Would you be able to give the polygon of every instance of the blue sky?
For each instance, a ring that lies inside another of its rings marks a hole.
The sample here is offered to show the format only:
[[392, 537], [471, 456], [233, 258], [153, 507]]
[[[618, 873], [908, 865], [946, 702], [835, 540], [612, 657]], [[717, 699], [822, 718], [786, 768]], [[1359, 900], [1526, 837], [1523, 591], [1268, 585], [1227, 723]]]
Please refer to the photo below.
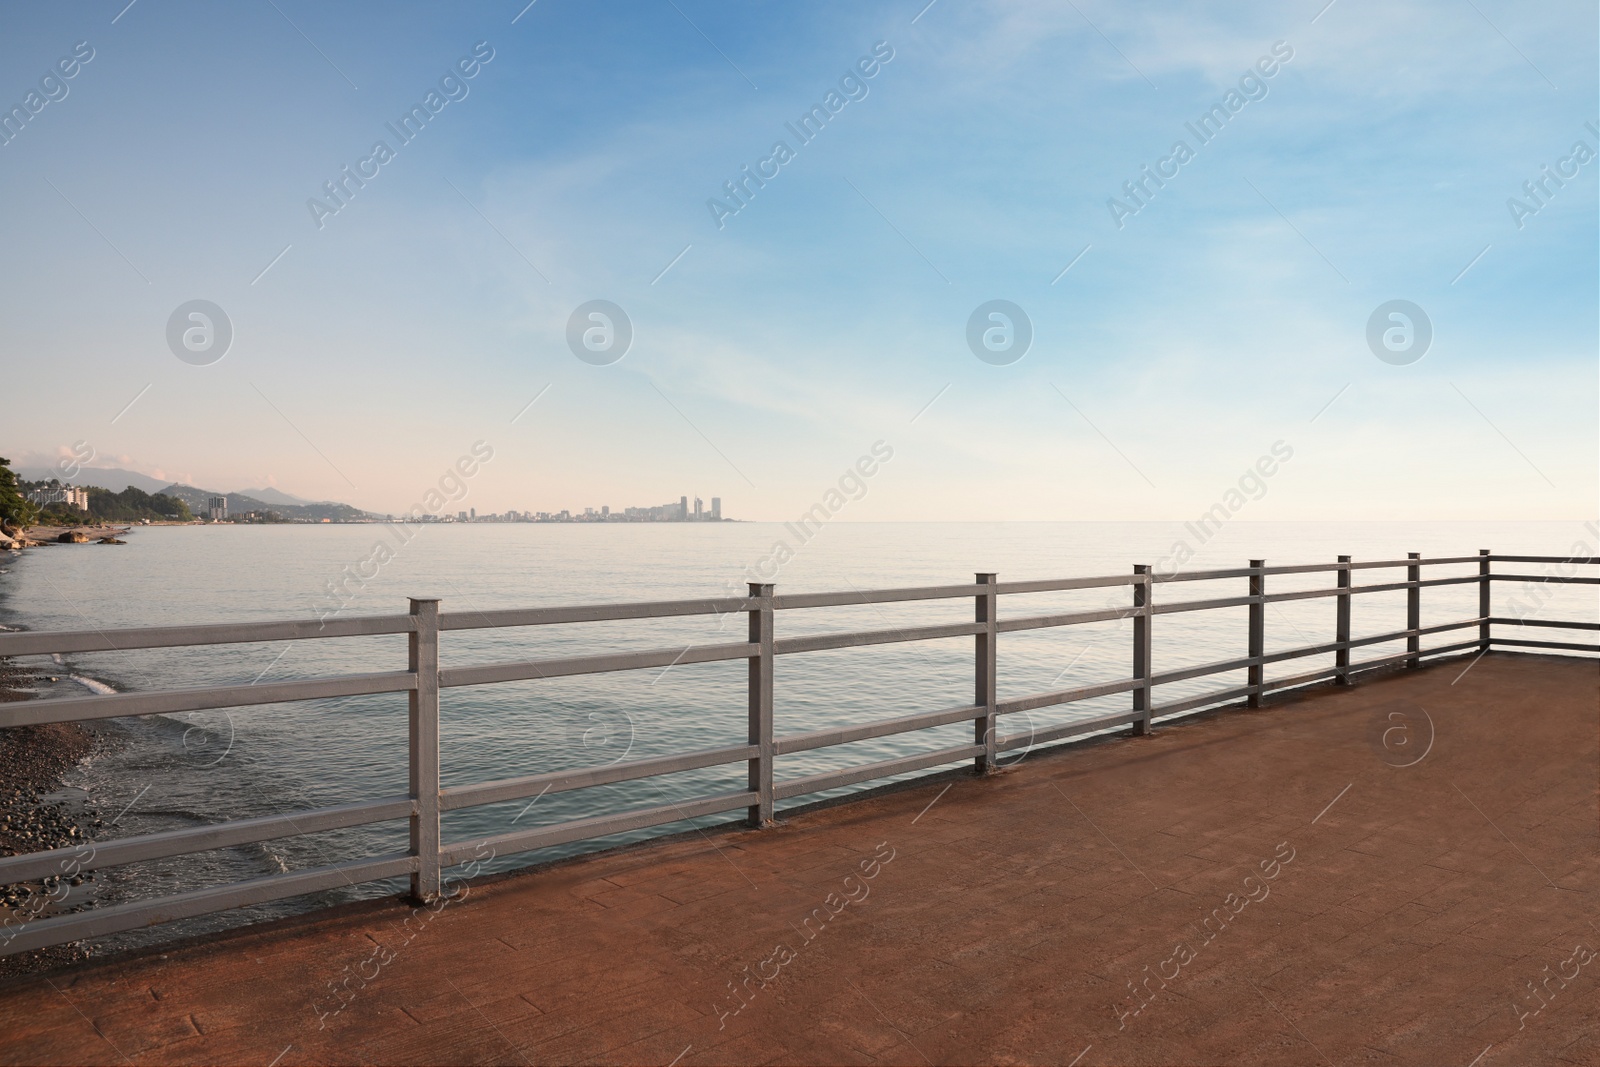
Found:
[[[788, 519], [808, 509], [879, 439], [895, 452], [844, 519], [1150, 519], [1198, 516], [1280, 440], [1293, 450], [1248, 518], [1580, 518], [1597, 513], [1597, 185], [1592, 159], [1517, 224], [1506, 202], [1596, 137], [1596, 15], [1593, 4], [1473, 2], [1189, 5], [1099, 2], [725, 3], [699, 2], [326, 5], [284, 0], [217, 5], [118, 1], [0, 13], [0, 105], [18, 104], [82, 40], [95, 54], [0, 152], [5, 408], [0, 454], [35, 463], [86, 441], [97, 461], [225, 490], [265, 484], [386, 512], [408, 508], [477, 440], [495, 449], [464, 503], [484, 511], [654, 504], [697, 492], [739, 518]], [[969, 314], [993, 298], [1017, 303], [1033, 324], [1032, 348], [1012, 365], [980, 362], [965, 341]], [[565, 336], [574, 308], [598, 298], [623, 307], [635, 336], [622, 361], [600, 367], [575, 358]], [[1395, 298], [1420, 305], [1434, 329], [1425, 357], [1403, 366], [1379, 361], [1365, 339], [1373, 310]], [[225, 358], [195, 367], [168, 350], [168, 316], [194, 298], [217, 303], [235, 330]], [[387, 130], [482, 41], [494, 54], [408, 145]], [[795, 155], [719, 229], [706, 202], [781, 139]], [[395, 155], [320, 228], [306, 203], [382, 138]], [[809, 144], [786, 130], [877, 47], [893, 51]], [[1188, 130], [1275, 46], [1291, 53], [1208, 144]], [[1195, 154], [1119, 228], [1107, 203], [1182, 138]]]

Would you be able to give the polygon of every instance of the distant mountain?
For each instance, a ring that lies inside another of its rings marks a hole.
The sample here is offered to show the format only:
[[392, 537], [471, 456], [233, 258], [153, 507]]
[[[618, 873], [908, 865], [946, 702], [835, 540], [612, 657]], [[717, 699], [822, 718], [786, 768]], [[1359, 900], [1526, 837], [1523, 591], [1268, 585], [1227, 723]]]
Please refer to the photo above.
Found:
[[106, 489], [113, 492], [121, 492], [130, 486], [152, 494], [163, 490], [168, 483], [126, 469], [80, 467], [75, 475], [66, 478], [58, 469], [51, 467], [19, 467], [16, 472], [20, 479], [32, 481], [48, 481], [53, 479], [79, 486], [92, 486]]
[[[285, 519], [315, 521], [326, 519], [337, 521], [354, 521], [372, 518], [368, 513], [343, 503], [327, 502], [288, 504], [267, 501], [260, 498], [240, 493], [222, 493], [179, 484], [174, 484], [161, 488], [161, 492], [184, 501], [197, 516], [207, 515], [209, 498], [218, 495], [225, 496], [230, 516], [252, 511], [273, 511]], [[287, 494], [274, 494], [288, 499]]]
[[270, 487], [263, 488], [245, 488], [237, 491], [239, 495], [256, 499], [274, 505], [308, 505], [318, 503], [333, 503], [331, 502], [316, 502], [293, 496]]

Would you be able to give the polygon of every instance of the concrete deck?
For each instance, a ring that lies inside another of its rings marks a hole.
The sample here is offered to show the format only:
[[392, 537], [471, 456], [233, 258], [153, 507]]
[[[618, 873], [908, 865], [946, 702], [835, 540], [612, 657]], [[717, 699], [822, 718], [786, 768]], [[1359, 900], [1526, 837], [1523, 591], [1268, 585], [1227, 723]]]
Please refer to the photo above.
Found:
[[[0, 988], [0, 1061], [64, 1063], [669, 1063], [1446, 1064], [1600, 1063], [1600, 957], [1600, 868], [1596, 778], [1600, 760], [1600, 674], [1594, 661], [1493, 653], [1468, 670], [1464, 659], [1255, 710], [1225, 712], [1151, 735], [1036, 755], [988, 781], [962, 776], [796, 817], [777, 830], [690, 837], [484, 884], [424, 922], [393, 902], [373, 902], [141, 958], [109, 960]], [[349, 977], [343, 1010], [328, 987]]]

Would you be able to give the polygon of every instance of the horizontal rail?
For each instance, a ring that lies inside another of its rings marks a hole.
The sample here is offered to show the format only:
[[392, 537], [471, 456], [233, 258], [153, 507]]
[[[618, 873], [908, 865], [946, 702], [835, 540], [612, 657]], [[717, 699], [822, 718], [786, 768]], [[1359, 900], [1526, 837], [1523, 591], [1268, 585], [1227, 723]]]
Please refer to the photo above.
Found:
[[416, 685], [414, 673], [397, 671], [235, 686], [197, 688], [32, 701], [0, 705], [0, 728], [25, 725], [155, 714], [167, 714], [304, 700], [334, 698], [413, 690]]
[[[1234, 568], [1184, 572], [1167, 575], [1158, 574], [1153, 577], [1159, 583], [1178, 581], [1205, 581], [1248, 577], [1255, 574], [1278, 575], [1323, 572], [1336, 572], [1340, 570], [1383, 569], [1417, 566], [1472, 564], [1480, 563], [1484, 557], [1476, 555], [1471, 556], [1336, 563], [1269, 566], [1257, 569], [1247, 568]], [[1491, 557], [1497, 559], [1510, 557]]]
[[1457, 577], [1350, 587], [1346, 589], [1337, 587], [1322, 589], [1294, 591], [1267, 594], [1262, 598], [1265, 603], [1271, 603], [1349, 594], [1384, 592], [1453, 585], [1476, 584], [1481, 580], [1479, 575]]
[[1130, 607], [1013, 618], [997, 620], [996, 632], [1009, 632], [1117, 620], [1146, 614], [1145, 609]]
[[760, 646], [748, 643], [690, 646], [645, 651], [543, 659], [477, 666], [440, 669], [440, 688], [462, 687], [531, 679], [542, 679], [748, 658], [757, 654]]
[[780, 800], [860, 783], [866, 781], [926, 769], [943, 764], [966, 760], [984, 753], [985, 746], [980, 743], [962, 745], [925, 753], [878, 762], [838, 771], [833, 771], [775, 783], [774, 798]]
[[1551, 620], [1519, 619], [1495, 617], [1488, 620], [1491, 624], [1588, 630], [1600, 630], [1600, 622], [1594, 622]]
[[[1219, 673], [1226, 673], [1265, 664], [1271, 661], [1266, 655], [1257, 657], [1243, 657], [1230, 660], [1212, 662], [1152, 675], [1151, 686], [1158, 686]], [[1293, 655], [1311, 655], [1324, 649], [1297, 650]]]
[[1451, 631], [1480, 625], [1483, 620], [1475, 618], [1460, 621], [1363, 637], [1343, 642], [1336, 641], [1272, 653], [1256, 657], [1244, 657], [1198, 665], [1153, 675], [1151, 685], [1163, 685], [1216, 673], [1222, 673], [1338, 651]]
[[774, 739], [774, 755], [784, 755], [945, 725], [984, 717], [984, 709], [976, 704], [933, 712], [920, 713], [852, 727], [837, 727]]
[[1139, 585], [1150, 581], [1149, 575], [1137, 574], [1119, 576], [1023, 581], [997, 583], [996, 592], [1001, 595], [1020, 594]]
[[[1217, 690], [1186, 699], [1155, 706], [1152, 711], [1153, 719], [1159, 723], [1164, 716], [1170, 716], [1214, 704], [1241, 699], [1249, 696], [1256, 691], [1256, 687], [1244, 685]], [[1272, 692], [1272, 686], [1269, 682], [1264, 688], [1264, 692]]]
[[447, 811], [521, 799], [525, 797], [621, 782], [749, 760], [759, 756], [759, 748], [751, 744], [644, 759], [589, 768], [580, 768], [440, 789], [440, 810]]
[[1492, 645], [1523, 647], [1564, 649], [1588, 652], [1600, 652], [1600, 646], [1568, 642], [1541, 641], [1521, 639], [1510, 639], [1492, 638]]
[[772, 597], [772, 607], [776, 610], [865, 605], [894, 602], [943, 599], [975, 596], [982, 587], [970, 584], [898, 588], [881, 590], [781, 595]]
[[997, 714], [1009, 714], [1134, 690], [1142, 687], [1138, 679], [1122, 679], [1001, 701], [997, 705]]
[[403, 796], [302, 812], [273, 815], [136, 836], [99, 841], [0, 859], [0, 885], [150, 860], [406, 818], [414, 812], [416, 804], [409, 796]]
[[1314, 598], [1397, 591], [1449, 585], [1475, 584], [1481, 582], [1481, 575], [1401, 582], [1273, 593], [1257, 596], [1245, 596], [1202, 600], [1159, 603], [1153, 607], [1154, 614], [1165, 614], [1243, 606], [1259, 603], [1271, 603]]
[[1130, 724], [1143, 719], [1144, 711], [1106, 715], [1027, 732], [1008, 735], [997, 740], [997, 751], [1004, 752], [1042, 744], [1100, 730]]
[[1156, 717], [1169, 716], [1214, 704], [1246, 697], [1255, 692], [1271, 693], [1299, 687], [1335, 677], [1347, 672], [1352, 676], [1413, 658], [1424, 658], [1480, 647], [1480, 643], [1474, 640], [1413, 652], [1407, 652], [1351, 663], [1348, 668], [1332, 667], [1278, 679], [1269, 679], [1260, 687], [1246, 685], [1219, 690], [1155, 707], [1152, 714]]
[[[1213, 691], [1179, 701], [1171, 702], [1155, 709], [1156, 716], [1171, 716], [1215, 704], [1238, 700], [1259, 692], [1263, 695], [1280, 692], [1337, 677], [1341, 672], [1340, 668], [1332, 667], [1267, 681], [1261, 686], [1244, 685]], [[1353, 675], [1372, 668], [1373, 663], [1379, 665], [1411, 657], [1410, 652], [1398, 656], [1352, 664], [1348, 672]], [[1431, 653], [1421, 653], [1425, 657]]]
[[774, 642], [774, 652], [778, 655], [802, 653], [842, 648], [939, 639], [972, 635], [984, 629], [984, 623], [954, 623], [946, 624], [833, 634], [820, 634], [781, 639]]
[[[1152, 575], [1154, 581], [1162, 584], [1178, 581], [1207, 581], [1248, 577], [1258, 572], [1249, 568], [1228, 568], [1203, 571], [1176, 572], [1171, 574], [1156, 573]], [[1340, 565], [1319, 565], [1333, 567]]]
[[634, 810], [614, 815], [598, 816], [484, 838], [449, 843], [440, 848], [441, 866], [446, 867], [461, 863], [480, 855], [483, 848], [490, 848], [497, 857], [535, 850], [541, 848], [670, 823], [747, 807], [755, 801], [757, 794], [753, 792], [737, 792]]
[[[1409, 651], [1358, 662], [1351, 665], [1350, 670], [1352, 674], [1378, 669], [1411, 659], [1422, 659], [1480, 648], [1481, 644], [1476, 639], [1413, 652]], [[1305, 683], [1297, 680], [1292, 682], [1286, 679], [1276, 684], [1281, 688]], [[1331, 677], [1331, 671], [1323, 675]]]
[[1219, 598], [1200, 601], [1184, 601], [1157, 603], [1151, 607], [1152, 614], [1158, 615], [1246, 606], [1261, 602], [1261, 597], [1246, 596]]
[[1490, 558], [1495, 562], [1522, 563], [1566, 563], [1580, 565], [1600, 565], [1600, 557], [1590, 556], [1576, 556], [1572, 557], [1552, 556], [1517, 555], [1507, 555], [1493, 554]]
[[404, 854], [393, 854], [374, 858], [342, 862], [321, 867], [175, 894], [147, 901], [136, 901], [77, 913], [35, 919], [20, 926], [8, 943], [5, 932], [0, 932], [0, 955], [120, 932], [241, 907], [405, 875], [417, 869], [418, 858]]
[[1600, 584], [1600, 577], [1580, 576], [1508, 574], [1500, 573], [1493, 573], [1489, 576], [1492, 581], [1509, 582], [1523, 582], [1535, 584], [1578, 584], [1593, 585]]
[[746, 597], [548, 607], [544, 608], [457, 612], [440, 615], [440, 630], [455, 630], [565, 624], [733, 613], [751, 610], [757, 602]]
[[1405, 566], [1428, 566], [1470, 564], [1479, 564], [1483, 558], [1480, 554], [1470, 556], [1438, 557], [1371, 562], [1353, 562], [1349, 564], [1333, 564], [1334, 568], [1348, 566], [1353, 569], [1389, 568]]
[[407, 615], [393, 615], [268, 622], [233, 623], [75, 631], [28, 631], [0, 633], [0, 657], [57, 653], [122, 651], [138, 649], [236, 643], [248, 643], [408, 633], [414, 629], [414, 619]]

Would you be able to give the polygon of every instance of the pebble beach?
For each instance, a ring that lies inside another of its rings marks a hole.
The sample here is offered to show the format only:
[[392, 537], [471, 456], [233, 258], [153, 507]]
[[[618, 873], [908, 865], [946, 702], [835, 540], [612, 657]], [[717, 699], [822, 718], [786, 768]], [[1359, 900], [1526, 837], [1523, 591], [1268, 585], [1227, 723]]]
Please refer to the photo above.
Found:
[[[53, 723], [0, 730], [0, 857], [76, 846], [93, 838], [104, 823], [97, 811], [56, 795], [65, 774], [101, 747], [102, 733], [77, 723]], [[94, 880], [93, 871], [10, 885], [0, 885], [0, 939], [32, 920], [76, 908], [86, 894], [75, 905], [72, 890]], [[70, 945], [0, 957], [0, 977], [43, 970], [86, 955], [85, 951]], [[31, 699], [38, 685], [49, 681], [48, 677], [0, 658], [0, 702]]]

